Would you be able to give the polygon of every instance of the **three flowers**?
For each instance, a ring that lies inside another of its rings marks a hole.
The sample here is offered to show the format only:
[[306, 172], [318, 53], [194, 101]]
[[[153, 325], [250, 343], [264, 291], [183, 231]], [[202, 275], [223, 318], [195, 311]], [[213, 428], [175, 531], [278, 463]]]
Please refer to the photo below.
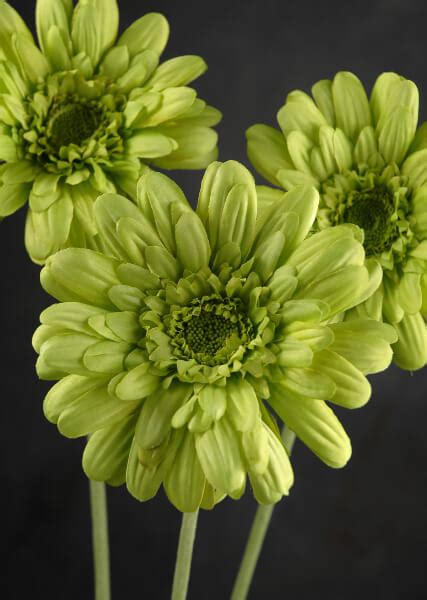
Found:
[[[1, 2], [0, 213], [4, 218], [29, 201], [25, 243], [32, 260], [43, 264], [41, 284], [58, 302], [44, 311], [34, 339], [39, 377], [58, 381], [45, 398], [44, 412], [66, 437], [90, 436], [82, 461], [88, 477], [126, 487], [137, 499], [148, 500], [163, 486], [171, 502], [184, 513], [212, 507], [224, 497], [240, 498], [248, 479], [258, 503], [272, 504], [288, 493], [293, 481], [292, 466], [280, 435], [279, 418], [328, 466], [343, 467], [351, 456], [351, 442], [328, 403], [357, 409], [368, 401], [371, 391], [366, 375], [386, 369], [393, 357], [399, 366], [412, 370], [426, 364], [427, 246], [427, 149], [424, 126], [418, 129], [418, 91], [413, 83], [391, 72], [378, 77], [369, 100], [358, 78], [347, 72], [313, 86], [313, 96], [293, 91], [277, 115], [281, 131], [260, 124], [248, 129], [248, 155], [255, 168], [276, 187], [257, 186], [247, 168], [236, 162], [217, 163], [215, 125], [221, 116], [186, 86], [206, 69], [201, 58], [189, 56], [158, 63], [168, 35], [167, 21], [158, 14], [145, 15], [117, 39], [118, 13], [115, 0], [80, 0], [75, 9], [69, 0], [38, 0], [36, 11], [40, 50], [14, 9]], [[156, 168], [206, 168], [195, 212], [180, 189]]]

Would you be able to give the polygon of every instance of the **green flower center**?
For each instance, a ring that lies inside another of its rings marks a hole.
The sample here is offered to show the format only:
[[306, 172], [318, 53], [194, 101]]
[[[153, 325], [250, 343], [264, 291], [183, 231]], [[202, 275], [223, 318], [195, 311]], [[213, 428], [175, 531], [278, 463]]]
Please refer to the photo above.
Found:
[[398, 231], [396, 223], [391, 218], [394, 212], [393, 196], [385, 186], [380, 186], [364, 191], [355, 191], [351, 193], [346, 207], [342, 216], [342, 221], [348, 223], [352, 223], [357, 225], [364, 230], [365, 237], [364, 242], [365, 251], [367, 256], [377, 255], [389, 250], [398, 236]]
[[197, 299], [192, 305], [174, 310], [168, 329], [175, 351], [181, 358], [194, 359], [200, 364], [212, 366], [226, 363], [240, 347], [245, 347], [252, 338], [252, 325], [237, 300], [217, 298]]
[[63, 146], [67, 146], [71, 144], [79, 145], [93, 135], [100, 125], [100, 114], [95, 108], [83, 103], [71, 103], [56, 108], [51, 116], [48, 131], [48, 135], [51, 145], [58, 149]]

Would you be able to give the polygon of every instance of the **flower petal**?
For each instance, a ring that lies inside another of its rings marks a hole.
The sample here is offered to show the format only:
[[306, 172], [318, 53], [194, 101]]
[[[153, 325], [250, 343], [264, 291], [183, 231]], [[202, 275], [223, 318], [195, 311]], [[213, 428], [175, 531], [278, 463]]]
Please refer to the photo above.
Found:
[[359, 79], [352, 73], [343, 71], [338, 73], [334, 78], [332, 85], [332, 92], [336, 118], [336, 126], [343, 130], [349, 139], [355, 141], [362, 129], [367, 126], [371, 125], [371, 116], [369, 104], [367, 96], [363, 86]]
[[204, 493], [206, 479], [200, 464], [195, 447], [194, 436], [187, 432], [174, 458], [173, 464], [164, 482], [165, 491], [172, 504], [179, 510], [183, 512], [193, 512], [197, 510], [201, 503]]
[[394, 356], [394, 362], [403, 369], [413, 371], [424, 367], [427, 361], [427, 340], [426, 325], [420, 313], [413, 315], [405, 314], [403, 318], [399, 323], [394, 325], [396, 329], [399, 339], [393, 346]]
[[169, 26], [165, 17], [158, 13], [148, 13], [133, 23], [122, 35], [116, 44], [127, 46], [130, 54], [132, 56], [145, 49], [150, 49], [154, 51], [159, 55], [162, 53], [169, 37]]
[[275, 185], [280, 185], [279, 181], [276, 177], [277, 172], [282, 169], [292, 169], [292, 163], [286, 145], [285, 139], [282, 133], [276, 129], [262, 124], [252, 125], [246, 132], [248, 158], [258, 172], [269, 181]]

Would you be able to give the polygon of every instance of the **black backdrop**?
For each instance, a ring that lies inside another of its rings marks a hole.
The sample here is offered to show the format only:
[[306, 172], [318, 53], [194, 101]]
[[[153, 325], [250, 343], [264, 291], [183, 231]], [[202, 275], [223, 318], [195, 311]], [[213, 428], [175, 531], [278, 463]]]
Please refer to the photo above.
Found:
[[[425, 393], [427, 370], [410, 375], [394, 368], [375, 378], [373, 400], [360, 411], [340, 413], [353, 439], [354, 455], [347, 469], [336, 472], [325, 467], [299, 443], [293, 455], [297, 481], [290, 497], [277, 507], [250, 599], [351, 600], [362, 597], [392, 600], [427, 598], [425, 569], [427, 526], [426, 426], [427, 408]], [[198, 52], [211, 67], [197, 85], [202, 97], [225, 113], [220, 129], [220, 158], [245, 160], [244, 128], [255, 122], [271, 123], [287, 92], [298, 87], [307, 89], [318, 79], [330, 77], [339, 69], [353, 70], [370, 86], [379, 72], [393, 69], [416, 81], [421, 91], [423, 119], [427, 117], [427, 37], [426, 28], [427, 6], [423, 0], [374, 0], [355, 2], [280, 1], [145, 1], [121, 0], [121, 23], [123, 28], [147, 11], [164, 11], [171, 23], [172, 33], [166, 56]], [[49, 301], [38, 285], [38, 268], [28, 261], [23, 246], [23, 211], [0, 225], [1, 286], [0, 469], [2, 487], [0, 521], [1, 582], [0, 597], [9, 600], [32, 598], [64, 600], [93, 598], [87, 483], [80, 467], [81, 442], [63, 439], [42, 415], [41, 402], [47, 386], [37, 381], [30, 341], [39, 314]], [[123, 488], [109, 490], [113, 591], [114, 600], [135, 598], [168, 599], [180, 518], [162, 494], [147, 504], [138, 504]], [[222, 600], [228, 597], [255, 507], [249, 491], [240, 502], [225, 501], [211, 513], [201, 514], [190, 591], [191, 600]], [[194, 200], [202, 173], [176, 173], [177, 180]], [[33, 0], [12, 0], [12, 4], [33, 24]]]

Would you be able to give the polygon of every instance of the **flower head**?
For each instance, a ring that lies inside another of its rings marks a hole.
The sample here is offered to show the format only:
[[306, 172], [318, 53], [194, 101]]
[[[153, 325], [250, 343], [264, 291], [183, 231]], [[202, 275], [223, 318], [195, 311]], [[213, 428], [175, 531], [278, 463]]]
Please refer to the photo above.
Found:
[[30, 200], [25, 237], [27, 250], [34, 261], [43, 263], [48, 256], [64, 246], [88, 246], [96, 232], [92, 206], [99, 193], [119, 191], [132, 198], [136, 197], [136, 184], [146, 164], [169, 169], [196, 169], [206, 167], [216, 156], [217, 134], [210, 128], [220, 120], [220, 113], [198, 98], [195, 90], [186, 85], [206, 71], [206, 63], [199, 56], [181, 56], [159, 64], [159, 59], [168, 39], [169, 27], [165, 17], [156, 13], [147, 14], [134, 23], [116, 40], [119, 20], [116, 0], [80, 0], [74, 8], [72, 0], [36, 0], [36, 21], [40, 50], [26, 26], [10, 5], [0, 0], [0, 218], [7, 217]]
[[413, 370], [425, 365], [427, 358], [427, 343], [426, 328], [421, 313], [427, 314], [427, 149], [426, 123], [417, 132], [418, 112], [418, 90], [414, 83], [394, 73], [384, 73], [377, 79], [369, 99], [359, 79], [350, 72], [340, 72], [332, 80], [321, 80], [312, 87], [312, 97], [299, 90], [289, 94], [277, 117], [281, 131], [265, 125], [255, 125], [247, 131], [249, 157], [257, 170], [272, 183], [287, 190], [301, 183], [313, 185], [320, 191], [320, 201], [315, 228], [320, 230], [343, 223], [354, 223], [363, 229], [367, 265], [378, 288], [369, 299], [356, 309], [357, 313], [393, 324], [400, 338], [394, 346], [395, 362], [403, 368]]
[[359, 228], [351, 224], [328, 229], [306, 239], [318, 209], [317, 190], [300, 185], [273, 205], [259, 203], [253, 178], [243, 166], [233, 161], [212, 164], [204, 175], [196, 213], [191, 208], [180, 189], [164, 175], [149, 171], [139, 180], [137, 204], [112, 193], [102, 196], [95, 202], [95, 216], [100, 234], [100, 251], [68, 248], [49, 258], [40, 276], [44, 288], [60, 301], [44, 311], [33, 344], [40, 356], [36, 368], [41, 378], [60, 380], [47, 395], [44, 405], [45, 414], [68, 438], [92, 434], [84, 452], [83, 465], [88, 477], [118, 485], [126, 481], [130, 493], [143, 501], [154, 496], [162, 483], [171, 502], [182, 511], [211, 507], [226, 494], [237, 499], [244, 491], [247, 474], [259, 503], [274, 503], [287, 493], [293, 481], [292, 469], [276, 424], [275, 413], [328, 465], [341, 468], [351, 456], [350, 440], [326, 401], [353, 409], [367, 403], [371, 390], [365, 374], [387, 368], [396, 332], [388, 325], [359, 318], [347, 323], [336, 322], [336, 316], [365, 297], [370, 287]]

